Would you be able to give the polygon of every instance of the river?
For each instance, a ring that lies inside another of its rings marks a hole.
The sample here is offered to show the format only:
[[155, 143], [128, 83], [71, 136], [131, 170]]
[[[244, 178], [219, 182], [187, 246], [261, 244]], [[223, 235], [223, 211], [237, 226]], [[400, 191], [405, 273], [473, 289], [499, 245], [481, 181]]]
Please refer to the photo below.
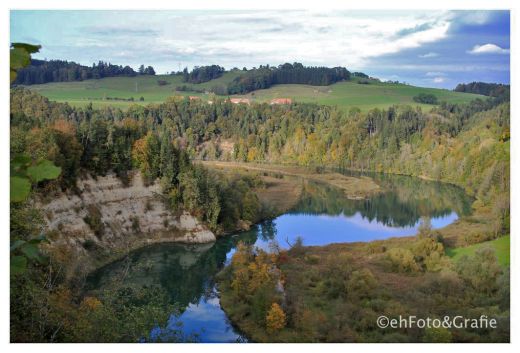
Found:
[[470, 214], [472, 200], [460, 189], [454, 186], [410, 177], [371, 174], [374, 179], [385, 191], [365, 200], [351, 200], [346, 198], [340, 190], [330, 186], [313, 182], [305, 182], [300, 202], [290, 211], [274, 219], [261, 222], [247, 231], [224, 237], [214, 243], [197, 245], [173, 244], [156, 244], [130, 253], [127, 258], [110, 264], [91, 274], [87, 280], [87, 289], [95, 294], [105, 289], [129, 287], [136, 288], [155, 285], [163, 289], [176, 308], [167, 322], [160, 324], [151, 331], [151, 340], [157, 340], [172, 336], [176, 340], [202, 342], [244, 342], [248, 341], [231, 324], [220, 306], [214, 277], [230, 259], [238, 242], [242, 241], [266, 249], [274, 239], [282, 248], [286, 248], [301, 236], [305, 245], [324, 245], [332, 243], [368, 241], [415, 234], [423, 216], [430, 218], [433, 228], [441, 228], [453, 222], [460, 216]]

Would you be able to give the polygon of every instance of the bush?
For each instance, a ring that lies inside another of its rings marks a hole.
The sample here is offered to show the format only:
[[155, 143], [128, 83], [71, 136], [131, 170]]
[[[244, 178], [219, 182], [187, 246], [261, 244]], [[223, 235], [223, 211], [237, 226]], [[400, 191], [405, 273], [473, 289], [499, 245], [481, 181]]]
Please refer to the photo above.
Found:
[[438, 104], [438, 100], [436, 96], [432, 94], [421, 93], [418, 95], [413, 97], [413, 100], [418, 103], [428, 104], [432, 104], [434, 105]]
[[94, 205], [89, 205], [87, 208], [87, 215], [83, 219], [85, 222], [91, 229], [98, 238], [100, 238], [104, 233], [104, 223], [102, 222], [102, 218], [101, 213], [98, 207]]
[[502, 271], [499, 265], [493, 248], [485, 246], [476, 251], [474, 256], [463, 256], [457, 263], [457, 271], [464, 280], [473, 286], [476, 291], [488, 294], [498, 290], [497, 279]]
[[416, 262], [413, 254], [410, 250], [401, 248], [393, 248], [387, 251], [387, 258], [391, 264], [392, 270], [400, 272], [415, 272], [419, 270], [419, 268]]

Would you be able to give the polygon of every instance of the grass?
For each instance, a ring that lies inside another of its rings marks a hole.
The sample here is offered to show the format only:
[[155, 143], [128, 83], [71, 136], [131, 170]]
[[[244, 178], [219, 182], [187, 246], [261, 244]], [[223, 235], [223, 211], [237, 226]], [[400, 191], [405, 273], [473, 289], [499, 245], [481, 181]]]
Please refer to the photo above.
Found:
[[258, 101], [267, 101], [274, 98], [281, 97], [287, 97], [292, 98], [296, 101], [323, 104], [325, 105], [336, 106], [345, 110], [355, 107], [359, 107], [363, 112], [373, 108], [378, 108], [383, 109], [395, 104], [407, 104], [428, 109], [432, 107], [431, 105], [419, 104], [413, 101], [413, 97], [421, 93], [426, 93], [433, 94], [438, 97], [439, 101], [447, 101], [453, 103], [461, 103], [468, 102], [478, 97], [478, 95], [456, 92], [441, 89], [429, 88], [424, 88], [399, 84], [376, 83], [366, 84], [359, 84], [355, 82], [341, 82], [328, 86], [290, 85], [277, 85], [268, 89], [255, 91], [243, 96]]
[[[109, 105], [124, 108], [134, 104], [144, 105], [164, 102], [169, 96], [180, 95], [185, 96], [189, 95], [209, 99], [212, 94], [186, 91], [178, 92], [174, 90], [176, 86], [186, 85], [199, 90], [208, 90], [214, 86], [226, 84], [234, 79], [241, 71], [227, 72], [220, 78], [200, 84], [183, 83], [180, 76], [159, 75], [155, 76], [115, 77], [83, 81], [41, 84], [28, 87], [54, 101], [67, 102], [74, 106], [85, 106], [91, 102], [95, 108]], [[329, 86], [315, 86], [295, 84], [276, 85], [268, 89], [258, 90], [245, 95], [237, 95], [237, 97], [246, 97], [256, 102], [269, 102], [272, 98], [287, 97], [299, 102], [305, 102], [336, 106], [344, 110], [357, 107], [364, 111], [374, 108], [386, 108], [395, 104], [408, 104], [428, 109], [432, 106], [413, 102], [413, 97], [420, 93], [428, 93], [436, 95], [439, 100], [454, 103], [468, 102], [478, 97], [483, 97], [478, 95], [433, 88], [424, 88], [400, 84], [381, 83], [373, 80], [370, 84], [359, 84], [355, 81], [337, 83]], [[133, 97], [135, 102], [106, 100], [107, 97], [127, 99]], [[163, 86], [158, 85], [157, 80], [163, 80], [169, 83]], [[144, 101], [139, 101], [140, 97], [144, 97]]]
[[[91, 101], [94, 107], [114, 106], [122, 108], [126, 108], [133, 104], [147, 105], [151, 103], [162, 103], [169, 97], [177, 95], [188, 96], [197, 96], [208, 99], [210, 95], [205, 93], [192, 92], [192, 91], [181, 92], [175, 91], [175, 87], [184, 85], [201, 90], [208, 90], [214, 86], [228, 83], [236, 77], [237, 72], [227, 72], [221, 77], [211, 81], [200, 84], [183, 83], [180, 76], [161, 75], [151, 76], [119, 77], [114, 77], [92, 80], [69, 82], [57, 82], [27, 86], [30, 89], [43, 95], [51, 100], [59, 102], [67, 102], [72, 105], [82, 107], [88, 105]], [[135, 101], [121, 101], [107, 100], [106, 97], [128, 99], [133, 97]], [[165, 80], [168, 84], [160, 87], [157, 82], [159, 80]], [[144, 101], [139, 101], [140, 97], [144, 97]]]
[[501, 266], [506, 267], [510, 265], [510, 235], [506, 235], [494, 240], [488, 241], [473, 245], [465, 247], [451, 248], [446, 248], [446, 254], [450, 257], [455, 261], [456, 261], [465, 255], [469, 256], [473, 256], [478, 249], [487, 246], [492, 246], [495, 250], [498, 261]]

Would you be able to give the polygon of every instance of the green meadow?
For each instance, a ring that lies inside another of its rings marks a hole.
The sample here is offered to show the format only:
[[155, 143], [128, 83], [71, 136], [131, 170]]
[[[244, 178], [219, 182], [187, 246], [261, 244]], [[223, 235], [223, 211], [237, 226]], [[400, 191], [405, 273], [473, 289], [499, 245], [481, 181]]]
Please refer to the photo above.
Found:
[[[204, 99], [209, 99], [213, 94], [207, 92], [213, 87], [226, 84], [234, 79], [241, 71], [227, 72], [220, 78], [199, 84], [183, 83], [181, 76], [159, 75], [155, 76], [113, 77], [94, 80], [52, 83], [27, 86], [32, 90], [38, 92], [53, 101], [66, 102], [74, 106], [85, 106], [91, 102], [95, 108], [110, 105], [124, 108], [134, 104], [146, 105], [152, 103], [160, 103], [172, 96], [198, 96]], [[417, 87], [403, 84], [384, 83], [373, 81], [368, 84], [359, 84], [354, 80], [347, 82], [342, 82], [327, 86], [315, 86], [296, 84], [288, 84], [276, 85], [268, 89], [258, 90], [245, 95], [238, 95], [232, 97], [245, 97], [255, 102], [267, 102], [274, 98], [290, 98], [298, 102], [305, 102], [336, 106], [344, 110], [357, 107], [364, 111], [374, 108], [387, 108], [392, 105], [399, 104], [408, 104], [430, 109], [430, 105], [414, 103], [413, 97], [420, 93], [430, 93], [436, 95], [439, 101], [445, 101], [453, 103], [465, 103], [482, 96], [441, 89]], [[203, 92], [187, 91], [175, 91], [176, 87], [184, 85]], [[128, 99], [133, 97], [134, 101], [113, 100], [113, 98], [122, 99]], [[167, 85], [158, 85], [159, 80], [167, 81]]]
[[478, 249], [486, 246], [490, 246], [495, 249], [496, 254], [499, 264], [504, 267], [509, 266], [510, 262], [510, 234], [493, 240], [465, 247], [454, 248], [450, 248], [446, 249], [446, 254], [456, 261], [465, 255], [469, 256], [473, 256]]

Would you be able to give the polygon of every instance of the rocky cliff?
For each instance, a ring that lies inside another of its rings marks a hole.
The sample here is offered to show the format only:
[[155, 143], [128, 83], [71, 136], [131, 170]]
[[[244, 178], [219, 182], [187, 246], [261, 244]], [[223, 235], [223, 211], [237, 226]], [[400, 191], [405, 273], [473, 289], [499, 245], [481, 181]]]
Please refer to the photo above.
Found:
[[[113, 174], [96, 178], [88, 177], [77, 181], [78, 192], [60, 193], [48, 203], [40, 202], [47, 225], [50, 241], [49, 250], [61, 249], [82, 258], [96, 257], [98, 262], [111, 258], [130, 250], [149, 244], [163, 242], [204, 243], [215, 241], [216, 237], [208, 228], [187, 212], [173, 213], [165, 207], [159, 184], [145, 185], [139, 172], [132, 174], [130, 183], [127, 187]], [[94, 266], [93, 261], [88, 261], [90, 267]]]

